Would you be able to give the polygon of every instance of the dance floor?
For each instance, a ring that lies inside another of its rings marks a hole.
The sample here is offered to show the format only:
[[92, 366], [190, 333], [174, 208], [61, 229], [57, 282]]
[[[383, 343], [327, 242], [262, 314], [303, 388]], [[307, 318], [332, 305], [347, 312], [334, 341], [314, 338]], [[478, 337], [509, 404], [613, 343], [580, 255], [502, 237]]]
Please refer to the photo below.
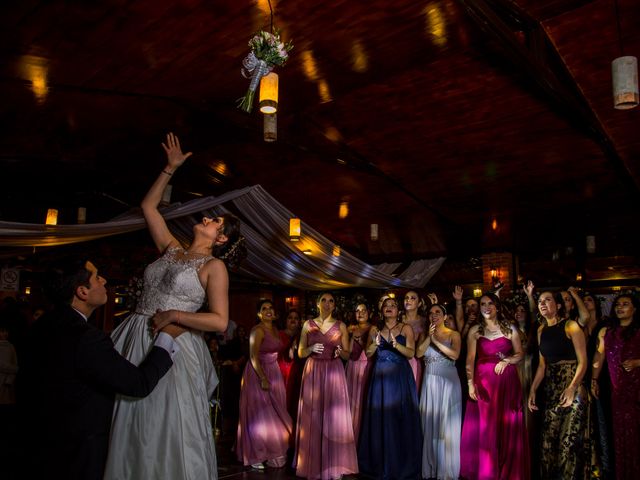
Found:
[[235, 454], [232, 449], [234, 438], [231, 436], [221, 436], [216, 438], [216, 447], [218, 458], [218, 476], [219, 480], [263, 480], [269, 479], [288, 480], [292, 480], [297, 478], [293, 469], [289, 466], [279, 469], [275, 469], [267, 467], [261, 471], [254, 470], [250, 467], [244, 467], [241, 463], [237, 461]]

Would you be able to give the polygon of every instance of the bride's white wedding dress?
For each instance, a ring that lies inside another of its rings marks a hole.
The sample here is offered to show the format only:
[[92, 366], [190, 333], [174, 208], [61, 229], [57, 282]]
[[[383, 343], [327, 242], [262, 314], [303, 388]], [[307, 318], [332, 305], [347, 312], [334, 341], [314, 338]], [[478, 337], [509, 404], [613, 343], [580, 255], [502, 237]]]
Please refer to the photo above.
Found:
[[[213, 433], [211, 427], [209, 402], [218, 381], [202, 332], [192, 331], [181, 335], [176, 340], [180, 348], [174, 357], [174, 365], [147, 398], [140, 399], [118, 396], [114, 410], [109, 453], [104, 480], [156, 479], [161, 480], [188, 480], [218, 479]], [[112, 334], [116, 349], [136, 366], [144, 359], [154, 342], [149, 323], [155, 312], [173, 309], [194, 312], [204, 304], [206, 294], [198, 278], [198, 271], [211, 257], [187, 260], [182, 248], [171, 248], [160, 258], [146, 268], [144, 276], [144, 289], [136, 310]]]

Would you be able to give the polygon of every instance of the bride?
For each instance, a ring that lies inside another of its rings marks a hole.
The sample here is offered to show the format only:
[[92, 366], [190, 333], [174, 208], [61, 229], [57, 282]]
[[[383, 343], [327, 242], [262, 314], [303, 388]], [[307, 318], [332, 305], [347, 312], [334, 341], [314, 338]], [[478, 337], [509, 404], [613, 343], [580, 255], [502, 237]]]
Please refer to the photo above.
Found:
[[[191, 154], [182, 152], [178, 138], [170, 132], [163, 147], [167, 155], [167, 163], [143, 200], [141, 205], [151, 235], [162, 256], [146, 268], [144, 275], [145, 287], [137, 308], [112, 334], [116, 348], [134, 364], [140, 363], [152, 346], [155, 333], [166, 324], [175, 323], [191, 329], [176, 340], [179, 350], [174, 358], [174, 365], [148, 397], [140, 399], [121, 396], [116, 400], [105, 479], [153, 478], [178, 480], [195, 479], [218, 479], [214, 442], [209, 416], [209, 400], [218, 382], [203, 335], [204, 331], [225, 331], [228, 321], [228, 276], [225, 262], [231, 264], [241, 260], [245, 253], [244, 240], [239, 231], [239, 220], [231, 215], [204, 219], [193, 227], [194, 238], [190, 246], [185, 250], [169, 230], [158, 208], [164, 190], [173, 174]], [[198, 312], [205, 301], [209, 304], [207, 312]]]

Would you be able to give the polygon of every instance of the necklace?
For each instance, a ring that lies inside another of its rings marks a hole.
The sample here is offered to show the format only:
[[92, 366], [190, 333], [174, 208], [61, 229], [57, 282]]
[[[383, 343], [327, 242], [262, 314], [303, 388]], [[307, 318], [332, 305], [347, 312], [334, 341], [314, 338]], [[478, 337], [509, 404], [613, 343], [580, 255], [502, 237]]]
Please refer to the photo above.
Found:
[[388, 327], [385, 323], [385, 328], [387, 328], [390, 333], [400, 322], [396, 321], [392, 327]]

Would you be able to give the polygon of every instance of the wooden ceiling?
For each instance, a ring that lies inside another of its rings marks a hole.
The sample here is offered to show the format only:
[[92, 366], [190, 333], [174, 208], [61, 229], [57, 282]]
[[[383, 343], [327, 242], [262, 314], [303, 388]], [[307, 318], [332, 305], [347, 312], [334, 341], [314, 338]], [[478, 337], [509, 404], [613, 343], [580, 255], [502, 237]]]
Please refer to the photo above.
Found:
[[[0, 119], [0, 220], [41, 223], [47, 208], [59, 207], [62, 223], [74, 223], [77, 206], [88, 207], [88, 222], [103, 221], [136, 205], [164, 164], [160, 144], [166, 131], [174, 131], [194, 155], [174, 178], [173, 200], [182, 201], [259, 183], [293, 212], [347, 250], [369, 261], [400, 261], [440, 255], [465, 256], [499, 248], [536, 256], [568, 248], [583, 252], [585, 235], [596, 235], [600, 254], [637, 255], [640, 172], [640, 110], [614, 110], [611, 91], [611, 61], [620, 54], [614, 0], [538, 0], [322, 1], [271, 0], [274, 24], [295, 46], [287, 65], [276, 72], [280, 75], [278, 143], [263, 143], [261, 113], [243, 114], [234, 105], [248, 87], [239, 70], [254, 31], [271, 28], [268, 0], [118, 0], [102, 1], [4, 1], [0, 7]], [[640, 1], [617, 0], [624, 54], [640, 56]], [[370, 223], [379, 223], [380, 240], [370, 240]], [[349, 217], [338, 218], [338, 205], [349, 201]]]

